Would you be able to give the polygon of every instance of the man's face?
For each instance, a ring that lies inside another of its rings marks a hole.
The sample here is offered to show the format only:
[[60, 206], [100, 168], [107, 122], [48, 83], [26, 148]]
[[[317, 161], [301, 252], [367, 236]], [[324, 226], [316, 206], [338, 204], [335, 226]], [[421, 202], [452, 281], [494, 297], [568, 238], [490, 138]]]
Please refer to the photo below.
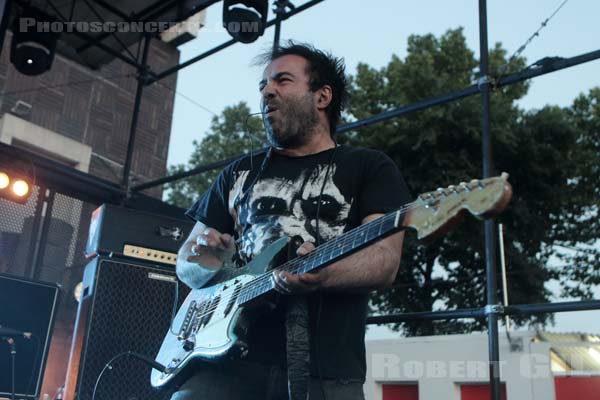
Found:
[[260, 84], [263, 119], [266, 130], [267, 137], [271, 144], [278, 148], [294, 148], [302, 145], [309, 139], [318, 120], [315, 104], [315, 93], [309, 90], [309, 77], [306, 72], [307, 62], [304, 58], [294, 55], [285, 55], [274, 60], [266, 67]]

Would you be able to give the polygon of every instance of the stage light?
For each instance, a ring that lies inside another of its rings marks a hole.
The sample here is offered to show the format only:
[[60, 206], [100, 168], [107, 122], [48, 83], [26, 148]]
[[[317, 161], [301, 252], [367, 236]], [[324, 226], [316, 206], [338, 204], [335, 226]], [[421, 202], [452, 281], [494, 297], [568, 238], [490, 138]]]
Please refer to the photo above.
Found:
[[[11, 43], [10, 60], [17, 70], [26, 75], [38, 75], [51, 69], [59, 34], [52, 32], [39, 32], [37, 29], [38, 25], [44, 24], [50, 26], [53, 21], [46, 15], [36, 10], [30, 9], [24, 12], [13, 21], [12, 31], [13, 35]], [[22, 22], [27, 20], [27, 24]]]
[[0, 168], [0, 197], [14, 202], [22, 204], [26, 203], [31, 193], [31, 184], [28, 179], [21, 174], [17, 174], [4, 168]]
[[268, 10], [268, 0], [225, 0], [223, 8], [223, 26], [233, 38], [238, 40], [243, 43], [250, 43], [255, 41], [258, 37], [262, 36], [266, 27]]
[[8, 175], [6, 173], [2, 172], [0, 172], [0, 190], [4, 189], [8, 187], [10, 183], [10, 179]]
[[19, 179], [14, 182], [12, 186], [12, 190], [15, 195], [16, 196], [20, 198], [26, 196], [29, 192], [29, 185], [26, 181]]

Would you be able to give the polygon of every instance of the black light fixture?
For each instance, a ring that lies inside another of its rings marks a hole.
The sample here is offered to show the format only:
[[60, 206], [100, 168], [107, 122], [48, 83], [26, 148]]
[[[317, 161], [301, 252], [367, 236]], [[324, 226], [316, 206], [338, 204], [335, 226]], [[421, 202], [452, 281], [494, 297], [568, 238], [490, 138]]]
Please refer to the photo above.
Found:
[[268, 0], [225, 0], [223, 8], [223, 26], [233, 38], [238, 40], [243, 43], [249, 43], [253, 42], [263, 35], [267, 23], [268, 5]]
[[10, 61], [18, 71], [26, 75], [38, 75], [47, 71], [51, 68], [58, 39], [59, 33], [46, 30], [42, 32], [41, 28], [51, 28], [54, 21], [48, 16], [36, 10], [28, 9], [14, 19], [12, 29], [13, 35], [11, 43]]

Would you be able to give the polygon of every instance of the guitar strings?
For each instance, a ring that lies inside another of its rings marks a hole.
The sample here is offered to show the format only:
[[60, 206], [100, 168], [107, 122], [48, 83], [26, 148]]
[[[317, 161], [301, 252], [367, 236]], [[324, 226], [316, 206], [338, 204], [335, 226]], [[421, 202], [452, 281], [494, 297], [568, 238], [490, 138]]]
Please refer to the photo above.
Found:
[[[366, 233], [370, 233], [373, 229], [381, 229], [383, 224], [404, 214], [409, 210], [422, 206], [417, 202], [410, 202], [400, 208], [366, 224], [356, 227], [343, 235], [341, 241], [335, 239], [327, 242], [321, 246], [317, 248], [319, 253], [325, 253], [332, 250], [342, 248], [354, 241], [360, 236]], [[303, 257], [293, 259], [273, 269], [276, 270], [290, 272], [299, 264], [305, 265], [318, 258], [323, 258], [316, 252], [312, 252]], [[244, 286], [244, 289], [250, 290], [251, 286], [255, 286], [259, 284], [264, 284], [265, 280], [270, 280], [271, 271], [261, 275]]]
[[[403, 216], [407, 212], [421, 206], [423, 201], [427, 201], [424, 196], [426, 193], [418, 197], [420, 201], [408, 203], [400, 208], [366, 224], [357, 227], [351, 230], [342, 236], [341, 243], [343, 243], [342, 248], [349, 243], [352, 237], [353, 241], [361, 234], [368, 233], [373, 228], [379, 226], [380, 230], [382, 225], [392, 219]], [[272, 270], [260, 275], [253, 280], [245, 284], [237, 285], [234, 291], [228, 296], [221, 298], [217, 305], [212, 306], [205, 310], [203, 314], [193, 317], [200, 319], [214, 312], [220, 304], [229, 304], [233, 296], [237, 297], [236, 301], [242, 296], [239, 292], [259, 289], [266, 284], [269, 290], [272, 289], [271, 278]], [[291, 260], [275, 268], [273, 270], [291, 272], [297, 266], [296, 264], [306, 265], [311, 261], [315, 261], [319, 257], [316, 252], [312, 252], [303, 257]], [[341, 244], [335, 239], [327, 242], [318, 248], [320, 253], [326, 252]], [[484, 181], [478, 181], [484, 185], [489, 183]], [[246, 301], [256, 297], [254, 296], [244, 301]], [[473, 189], [470, 185], [468, 189]]]
[[[350, 239], [354, 240], [366, 231], [367, 235], [373, 228], [380, 229], [382, 225], [392, 219], [395, 219], [398, 214], [402, 215], [409, 210], [418, 206], [417, 202], [413, 202], [407, 204], [396, 211], [387, 214], [367, 224], [358, 226], [344, 235], [342, 240], [343, 246], [350, 243]], [[271, 271], [260, 275], [253, 280], [243, 285], [238, 285], [230, 295], [222, 297], [218, 304], [205, 309], [203, 313], [193, 317], [200, 319], [214, 312], [220, 304], [229, 303], [233, 296], [242, 297], [238, 294], [243, 290], [249, 291], [256, 288], [259, 285], [270, 284]], [[304, 257], [291, 260], [275, 268], [274, 270], [283, 270], [288, 272], [292, 271], [297, 264], [306, 264], [320, 257], [315, 253], [309, 253]], [[334, 247], [335, 240], [326, 243], [318, 248], [320, 253], [326, 252]]]

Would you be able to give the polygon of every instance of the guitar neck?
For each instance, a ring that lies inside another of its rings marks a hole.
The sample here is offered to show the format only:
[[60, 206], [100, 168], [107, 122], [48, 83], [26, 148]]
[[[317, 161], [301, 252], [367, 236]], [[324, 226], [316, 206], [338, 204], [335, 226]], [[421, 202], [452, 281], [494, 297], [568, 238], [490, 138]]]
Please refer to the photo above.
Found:
[[[406, 208], [389, 213], [375, 220], [357, 227], [342, 235], [323, 244], [305, 256], [290, 260], [274, 269], [283, 270], [295, 274], [306, 273], [326, 266], [355, 252], [380, 239], [402, 229], [400, 223], [401, 217]], [[242, 290], [239, 297], [241, 304], [248, 302], [274, 289], [270, 276], [271, 271], [258, 276], [255, 280], [246, 285]]]

